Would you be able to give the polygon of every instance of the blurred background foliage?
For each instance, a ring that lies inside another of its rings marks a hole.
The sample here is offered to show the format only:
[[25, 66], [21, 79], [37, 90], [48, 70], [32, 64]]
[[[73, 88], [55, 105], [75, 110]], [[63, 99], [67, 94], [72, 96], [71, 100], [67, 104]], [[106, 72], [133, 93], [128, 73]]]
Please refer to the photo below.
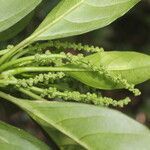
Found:
[[[143, 0], [131, 10], [127, 14], [110, 25], [104, 28], [99, 29], [89, 33], [84, 34], [79, 36], [71, 37], [62, 40], [65, 40], [75, 42], [80, 42], [84, 44], [94, 45], [102, 47], [107, 51], [115, 50], [124, 51], [137, 51], [143, 53], [150, 54], [150, 0]], [[44, 0], [42, 4], [33, 12], [14, 26], [8, 30], [0, 34], [0, 49], [6, 48], [8, 44], [16, 44], [31, 34], [42, 21], [48, 13], [60, 0]], [[106, 91], [102, 91], [105, 95], [110, 96], [116, 98], [120, 98], [129, 95], [133, 101], [130, 105], [120, 110], [140, 122], [150, 127], [150, 80], [144, 83], [137, 86], [142, 92], [142, 95], [138, 97], [134, 97], [133, 95], [128, 92], [124, 90]], [[34, 134], [38, 137], [46, 141], [50, 141], [45, 137], [47, 137], [39, 127], [31, 120], [28, 117], [25, 113], [23, 113], [17, 108], [13, 105], [4, 102], [0, 104], [0, 119], [8, 122], [14, 125], [28, 130]], [[5, 39], [10, 38], [9, 41]], [[26, 23], [28, 25], [25, 27]], [[11, 37], [15, 35], [12, 39]]]

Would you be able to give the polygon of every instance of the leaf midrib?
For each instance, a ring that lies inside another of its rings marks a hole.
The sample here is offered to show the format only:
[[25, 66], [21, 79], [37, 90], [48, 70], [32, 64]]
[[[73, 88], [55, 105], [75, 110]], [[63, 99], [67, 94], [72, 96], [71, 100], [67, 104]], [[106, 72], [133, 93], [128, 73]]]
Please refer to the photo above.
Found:
[[[119, 7], [121, 4], [125, 4], [129, 1], [124, 1], [126, 2], [117, 3], [113, 3], [115, 4], [104, 6], [106, 5], [102, 6], [97, 6], [89, 4], [85, 2], [85, 4], [89, 6], [90, 7], [91, 6], [99, 9], [102, 8], [109, 7], [107, 8], [118, 5]], [[96, 21], [97, 21], [109, 18], [113, 18], [116, 14], [113, 14], [111, 15], [99, 18], [95, 18], [97, 19], [92, 18], [92, 21]], [[84, 23], [87, 23], [91, 22], [91, 21], [84, 21]], [[64, 18], [64, 20], [70, 22], [68, 19]], [[75, 23], [77, 22], [72, 21], [71, 22]]]
[[132, 68], [134, 67], [126, 68], [117, 68], [119, 69], [115, 68], [115, 70], [113, 67], [109, 68], [106, 68], [110, 71], [125, 71], [138, 70], [149, 68], [150, 68], [150, 65], [145, 66], [137, 67]]
[[[47, 117], [45, 116], [44, 116], [37, 110], [33, 110], [37, 112], [38, 113], [34, 113], [28, 109], [28, 110], [25, 108], [27, 111], [28, 112], [29, 112], [34, 116], [35, 116], [41, 120], [47, 123], [48, 124], [50, 124], [56, 129], [60, 132], [64, 134], [76, 142], [81, 146], [82, 146], [87, 149], [89, 148], [87, 144], [82, 141], [82, 138], [84, 137], [79, 138], [79, 139], [75, 137], [71, 134], [65, 131], [64, 130], [61, 126], [57, 125], [54, 121], [50, 120], [50, 122], [46, 120], [48, 119], [42, 119]], [[135, 135], [145, 135], [143, 134], [138, 133], [136, 134], [135, 132]], [[116, 134], [114, 133], [108, 132], [111, 134]], [[27, 107], [31, 107], [28, 105], [27, 103]], [[101, 134], [106, 134], [102, 132], [101, 132]], [[131, 135], [134, 135], [134, 133], [132, 134], [131, 132]], [[130, 136], [130, 133], [126, 133], [129, 134]], [[34, 115], [37, 114], [39, 115]], [[99, 132], [98, 134], [100, 134]], [[120, 132], [119, 134], [121, 134]], [[44, 117], [41, 117], [42, 116]]]
[[[34, 111], [34, 113], [31, 111], [29, 111], [31, 110], [26, 108], [30, 107], [27, 103], [26, 107], [22, 106], [16, 102], [15, 102], [18, 106], [22, 107], [26, 112], [30, 112], [28, 113], [33, 115], [30, 117], [35, 116], [37, 116], [35, 117], [40, 119], [38, 120], [41, 120], [47, 123], [48, 124], [50, 124], [55, 128], [60, 132], [64, 134], [72, 139], [80, 145], [87, 149], [88, 149], [88, 146], [86, 144], [79, 140], [75, 137], [73, 136], [69, 133], [65, 131], [64, 130], [63, 128], [56, 124], [55, 123], [54, 121], [50, 120], [50, 123], [46, 120], [48, 119], [42, 119], [47, 117], [45, 116], [43, 116], [42, 113], [36, 110], [33, 110], [37, 112], [35, 113]], [[34, 115], [37, 114], [39, 115]], [[42, 116], [44, 117], [41, 117]]]
[[67, 12], [63, 14], [52, 22], [44, 27], [44, 28], [36, 32], [35, 30], [35, 35], [33, 32], [33, 36], [32, 34], [30, 40], [31, 38], [31, 42], [33, 39], [33, 42], [35, 38], [42, 33], [46, 32], [44, 31], [51, 27], [55, 24], [65, 16], [69, 14], [69, 13], [75, 9], [86, 0], [81, 0], [81, 1], [67, 11], [65, 11]]

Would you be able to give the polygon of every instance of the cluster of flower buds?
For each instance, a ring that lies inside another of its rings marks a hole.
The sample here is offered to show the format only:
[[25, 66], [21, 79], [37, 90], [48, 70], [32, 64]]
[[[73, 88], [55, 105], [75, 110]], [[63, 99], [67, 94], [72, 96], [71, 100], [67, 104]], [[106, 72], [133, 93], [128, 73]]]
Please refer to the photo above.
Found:
[[[41, 54], [36, 54], [35, 56], [35, 60], [34, 58], [35, 63], [39, 66], [52, 66], [50, 65], [55, 66], [60, 66], [64, 65], [63, 60], [62, 58], [58, 58], [52, 57], [51, 58], [49, 57], [50, 53], [47, 53], [50, 51], [46, 51], [45, 55], [46, 53], [45, 58], [44, 56], [43, 58]], [[46, 56], [47, 54], [47, 58]]]
[[69, 53], [67, 54], [67, 58], [70, 62], [70, 63], [78, 65], [80, 64], [81, 65], [85, 68], [90, 69], [88, 70], [92, 70], [99, 73], [101, 75], [102, 75], [112, 82], [117, 84], [134, 93], [135, 96], [137, 96], [141, 94], [141, 93], [138, 89], [134, 88], [134, 85], [129, 83], [128, 82], [126, 79], [122, 79], [124, 78], [120, 75], [116, 75], [109, 72], [103, 65], [97, 66], [93, 64], [90, 60], [84, 59], [84, 56], [81, 54], [79, 54], [76, 56]]
[[53, 47], [57, 49], [66, 49], [64, 50], [68, 49], [71, 49], [79, 51], [92, 52], [92, 53], [99, 52], [104, 52], [104, 49], [96, 46], [97, 47], [86, 45], [84, 45], [80, 43], [63, 42], [57, 41], [47, 41], [49, 42], [41, 43], [42, 44], [36, 43], [33, 47], [32, 45], [32, 49], [38, 51], [36, 50], [40, 51], [44, 50], [44, 49]]
[[47, 96], [49, 98], [58, 98], [62, 99], [66, 101], [73, 101], [86, 103], [90, 104], [91, 103], [97, 105], [106, 106], [110, 106], [108, 105], [123, 107], [123, 106], [128, 104], [131, 100], [128, 98], [126, 98], [122, 100], [116, 101], [118, 100], [114, 100], [111, 98], [106, 97], [98, 96], [94, 93], [89, 93], [89, 92], [85, 94], [81, 94], [80, 92], [76, 91], [62, 91], [64, 92], [59, 91], [55, 88], [50, 87], [49, 89], [44, 89], [41, 95], [41, 97], [45, 97]]
[[96, 52], [102, 52], [105, 50], [103, 48], [86, 45], [82, 45], [81, 43], [76, 44], [76, 43], [67, 42], [53, 41], [49, 41], [49, 45], [50, 47], [54, 47], [58, 49], [62, 48], [63, 49], [71, 49], [80, 51], [93, 52], [91, 53]]
[[41, 74], [37, 75], [33, 78], [25, 79], [18, 79], [17, 84], [18, 87], [25, 87], [23, 88], [31, 87], [38, 84], [39, 83], [45, 83], [43, 84], [53, 83], [54, 81], [62, 78], [66, 76], [65, 75], [63, 72], [52, 73], [50, 72], [46, 74]]

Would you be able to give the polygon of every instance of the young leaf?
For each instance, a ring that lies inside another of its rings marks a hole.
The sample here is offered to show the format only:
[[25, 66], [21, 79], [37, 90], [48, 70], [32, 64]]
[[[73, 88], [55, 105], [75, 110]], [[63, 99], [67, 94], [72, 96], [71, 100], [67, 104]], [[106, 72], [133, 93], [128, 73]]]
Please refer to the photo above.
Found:
[[35, 9], [35, 7], [43, 0], [10, 0], [12, 1], [8, 0], [1, 0], [0, 3], [0, 32], [1, 32], [7, 29], [15, 24], [20, 20], [23, 18], [33, 10]]
[[49, 150], [49, 147], [45, 144], [39, 140], [32, 136], [28, 133], [18, 128], [16, 128], [12, 126], [7, 124], [0, 121], [0, 149], [3, 150], [8, 150], [12, 149], [17, 150]]
[[39, 27], [33, 34], [31, 39], [34, 41], [40, 40], [44, 40], [60, 38], [70, 36], [77, 35], [97, 29], [105, 26], [109, 24], [118, 18], [123, 15], [128, 11], [136, 4], [141, 0], [88, 0], [62, 0], [58, 5], [57, 7], [52, 10], [43, 22]]
[[[94, 65], [92, 66], [100, 67], [100, 65], [104, 66], [105, 69], [109, 71], [109, 73], [113, 76], [121, 75], [123, 79], [125, 79], [130, 83], [135, 84], [135, 85], [150, 79], [150, 56], [141, 53], [133, 52], [128, 52], [115, 51], [111, 52], [107, 52], [97, 53], [86, 57], [85, 59], [89, 61]], [[115, 89], [122, 88], [122, 85], [120, 84], [113, 83], [112, 81], [106, 78], [104, 77], [106, 76], [101, 75], [97, 72], [69, 72], [67, 73], [76, 79], [90, 86], [101, 89]], [[72, 65], [66, 67], [81, 68], [81, 66], [79, 66]]]
[[[55, 137], [55, 141], [59, 142], [62, 147], [70, 147], [73, 142], [72, 141], [75, 141], [73, 147], [74, 149], [78, 144], [85, 149], [91, 149], [95, 150], [100, 149], [107, 149], [126, 150], [124, 149], [133, 150], [133, 149], [140, 150], [145, 150], [150, 149], [150, 142], [149, 144], [150, 136], [150, 131], [145, 127], [137, 122], [117, 111], [106, 108], [93, 106], [84, 104], [74, 103], [53, 102], [45, 101], [34, 101], [22, 100], [16, 99], [8, 95], [7, 96], [0, 92], [0, 96], [16, 104], [26, 111], [32, 117], [38, 122], [46, 129], [50, 131], [53, 128], [58, 131], [53, 130], [53, 132], [48, 132], [53, 135], [50, 137]], [[56, 132], [61, 132], [67, 137], [62, 136]], [[67, 145], [67, 140], [69, 141]]]

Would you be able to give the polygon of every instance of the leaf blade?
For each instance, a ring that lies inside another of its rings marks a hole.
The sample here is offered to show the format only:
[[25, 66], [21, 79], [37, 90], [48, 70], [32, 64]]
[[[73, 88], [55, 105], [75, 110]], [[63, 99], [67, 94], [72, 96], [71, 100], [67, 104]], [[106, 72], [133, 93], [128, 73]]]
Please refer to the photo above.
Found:
[[[95, 150], [100, 148], [101, 149], [108, 149], [108, 148], [120, 150], [128, 149], [145, 150], [142, 148], [149, 149], [150, 147], [149, 141], [150, 137], [150, 133], [148, 129], [135, 121], [119, 112], [106, 108], [101, 107], [97, 107], [89, 105], [73, 103], [69, 103], [41, 101], [16, 101], [15, 103], [21, 107], [28, 112], [31, 117], [32, 117], [48, 131], [48, 128], [54, 128], [68, 137], [76, 143], [74, 143], [71, 140], [68, 147], [72, 143], [75, 145], [73, 147], [74, 149], [77, 142], [82, 148]], [[61, 140], [61, 146], [67, 147], [65, 139], [63, 142], [63, 137], [59, 136], [58, 139], [55, 135], [55, 141], [59, 142]], [[55, 130], [54, 132], [47, 132], [50, 134], [55, 134]], [[141, 140], [141, 142], [137, 141]]]
[[5, 41], [10, 39], [14, 37], [19, 33], [28, 25], [32, 18], [34, 14], [34, 12], [32, 12], [26, 16], [18, 22], [6, 30], [1, 32], [0, 33], [0, 41]]
[[117, 1], [113, 0], [106, 1], [104, 0], [100, 1], [84, 0], [74, 0], [70, 1], [66, 0], [62, 0], [58, 5], [57, 7], [53, 9], [39, 27], [33, 34], [34, 40], [44, 40], [60, 38], [76, 35], [77, 35], [91, 31], [105, 26], [109, 24], [126, 13], [130, 9], [137, 3], [140, 1], [138, 0], [121, 0]]
[[12, 149], [18, 150], [22, 149], [26, 150], [24, 149], [35, 150], [42, 149], [47, 150], [49, 149], [48, 146], [39, 140], [32, 136], [28, 133], [18, 128], [12, 126], [0, 121], [0, 149], [7, 150], [11, 148]]
[[[127, 52], [129, 51], [124, 52], [118, 51], [115, 51], [111, 52], [107, 52], [97, 53], [86, 57], [85, 59], [91, 62], [94, 66], [98, 67], [101, 65], [105, 67], [107, 71], [108, 71], [114, 76], [121, 75], [123, 79], [125, 79], [130, 83], [135, 84], [135, 85], [143, 82], [150, 79], [150, 56], [141, 53], [133, 52]], [[104, 89], [110, 89], [108, 90], [114, 89], [118, 89], [123, 88], [122, 85], [114, 83], [110, 80], [105, 78], [105, 76], [98, 74], [100, 73], [92, 72], [68, 72], [69, 75], [83, 83], [95, 88]], [[70, 65], [71, 66], [66, 66], [69, 67], [80, 68], [80, 66]]]
[[35, 7], [43, 0], [32, 0], [30, 1], [26, 0], [22, 1], [18, 0], [1, 0], [0, 11], [0, 32], [1, 32], [7, 29], [12, 26], [16, 23], [23, 18], [33, 10], [35, 9]]

